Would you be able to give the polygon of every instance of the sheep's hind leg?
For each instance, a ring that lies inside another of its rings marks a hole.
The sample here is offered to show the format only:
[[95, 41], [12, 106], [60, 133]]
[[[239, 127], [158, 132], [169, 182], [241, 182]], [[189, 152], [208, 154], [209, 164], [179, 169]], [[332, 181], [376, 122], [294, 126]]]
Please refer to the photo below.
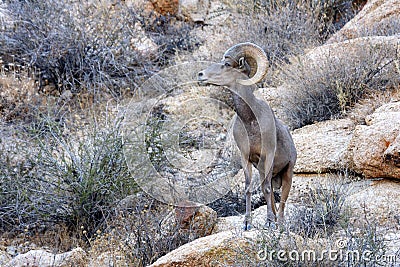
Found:
[[262, 178], [261, 185], [261, 187], [262, 191], [267, 203], [267, 220], [266, 224], [271, 227], [275, 227], [276, 217], [275, 212], [276, 214], [276, 208], [272, 205], [275, 205], [275, 201], [272, 201], [273, 194], [272, 189], [271, 181], [272, 177], [272, 168], [270, 168], [270, 170], [266, 176], [265, 173], [264, 173], [260, 171], [260, 178]]
[[250, 230], [252, 226], [251, 225], [251, 190], [250, 185], [251, 187], [252, 173], [252, 164], [249, 162], [247, 162], [243, 164], [244, 168], [245, 180], [245, 196], [246, 206], [246, 210], [243, 228], [246, 232], [246, 230]]
[[278, 223], [282, 224], [285, 222], [284, 217], [284, 211], [286, 202], [288, 198], [292, 183], [294, 164], [290, 163], [289, 163], [285, 169], [282, 175], [282, 191], [281, 198], [278, 210], [277, 219], [278, 219]]

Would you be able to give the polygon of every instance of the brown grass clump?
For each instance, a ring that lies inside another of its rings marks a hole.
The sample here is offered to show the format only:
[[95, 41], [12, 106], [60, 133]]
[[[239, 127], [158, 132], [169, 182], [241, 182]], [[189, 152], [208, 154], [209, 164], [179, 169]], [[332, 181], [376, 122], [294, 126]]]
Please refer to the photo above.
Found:
[[9, 75], [1, 74], [0, 72], [0, 116], [3, 122], [11, 122], [17, 120], [23, 120], [21, 121], [29, 120], [39, 106], [43, 106], [43, 98], [39, 97], [36, 88], [34, 81], [31, 79], [19, 79], [20, 74]]

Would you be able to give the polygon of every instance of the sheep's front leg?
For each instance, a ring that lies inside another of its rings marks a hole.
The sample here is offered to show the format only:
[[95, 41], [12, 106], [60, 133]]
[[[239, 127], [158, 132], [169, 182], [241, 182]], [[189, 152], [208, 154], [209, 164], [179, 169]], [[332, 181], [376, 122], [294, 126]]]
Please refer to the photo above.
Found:
[[271, 181], [272, 177], [272, 168], [270, 168], [267, 174], [265, 172], [261, 171], [260, 172], [260, 179], [262, 179], [261, 183], [261, 187], [262, 191], [267, 203], [267, 224], [270, 225], [274, 226], [276, 219], [275, 212], [276, 214], [276, 207], [272, 205], [275, 205], [275, 201], [272, 201], [273, 194], [272, 189]]
[[249, 161], [243, 163], [245, 178], [245, 194], [246, 208], [244, 224], [243, 229], [246, 230], [250, 230], [251, 228], [251, 190], [252, 170], [252, 165]]

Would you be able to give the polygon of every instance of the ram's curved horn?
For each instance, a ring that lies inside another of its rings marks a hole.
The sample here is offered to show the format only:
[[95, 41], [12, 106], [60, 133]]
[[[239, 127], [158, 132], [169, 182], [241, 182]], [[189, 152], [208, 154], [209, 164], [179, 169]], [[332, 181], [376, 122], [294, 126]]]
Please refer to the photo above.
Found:
[[237, 62], [238, 62], [240, 58], [244, 57], [247, 63], [249, 64], [251, 72], [250, 74], [250, 78], [245, 80], [238, 80], [238, 83], [245, 85], [251, 85], [256, 83], [262, 80], [265, 76], [267, 72], [268, 68], [268, 59], [263, 49], [260, 47], [252, 43], [247, 42], [245, 43], [240, 43], [233, 46], [227, 50], [224, 54], [223, 58], [230, 58]]

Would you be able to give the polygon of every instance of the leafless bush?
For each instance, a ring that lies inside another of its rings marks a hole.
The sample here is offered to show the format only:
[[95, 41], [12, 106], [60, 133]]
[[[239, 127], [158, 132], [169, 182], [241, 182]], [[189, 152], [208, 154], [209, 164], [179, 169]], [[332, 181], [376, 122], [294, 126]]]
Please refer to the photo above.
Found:
[[[238, 1], [237, 9], [244, 8], [241, 12], [245, 12], [250, 13], [239, 25], [237, 34], [233, 38], [234, 42], [250, 41], [259, 44], [267, 52], [271, 66], [274, 67], [282, 62], [287, 62], [291, 56], [302, 54], [307, 49], [317, 46], [354, 16], [354, 12], [350, 7], [352, 1], [302, 1], [298, 0], [294, 1], [277, 0], [255, 1]], [[340, 25], [335, 24], [340, 20]]]
[[36, 140], [14, 149], [14, 153], [18, 155], [19, 160], [10, 161], [11, 155], [6, 154], [2, 157], [0, 174], [2, 189], [0, 211], [2, 218], [1, 229], [5, 231], [20, 230], [29, 225], [43, 224], [48, 225], [63, 224], [69, 226], [73, 233], [83, 226], [89, 236], [104, 227], [105, 222], [111, 215], [116, 201], [137, 190], [135, 182], [131, 179], [123, 154], [123, 142], [119, 131], [120, 122], [110, 123], [109, 127], [104, 127], [94, 124], [87, 134], [79, 137], [82, 133], [67, 134], [64, 126], [48, 117], [43, 117], [39, 128], [30, 129], [34, 136], [29, 138]]
[[[10, 1], [6, 6], [9, 12], [13, 17], [13, 23], [2, 32], [0, 39], [0, 56], [5, 63], [25, 65], [36, 69], [41, 87], [50, 82], [60, 91], [68, 89], [74, 92], [87, 91], [94, 93], [101, 91], [105, 91], [115, 96], [120, 96], [135, 89], [138, 84], [162, 67], [169, 63], [169, 58], [173, 56], [175, 49], [192, 49], [191, 39], [187, 37], [190, 29], [189, 24], [173, 23], [171, 18], [161, 17], [150, 19], [143, 14], [141, 10], [134, 10], [122, 4], [117, 4], [116, 8], [105, 7], [99, 3], [84, 4], [71, 1]], [[153, 55], [145, 55], [132, 46], [131, 40], [136, 38], [141, 27], [160, 47]]]
[[117, 214], [107, 222], [107, 227], [101, 232], [102, 234], [91, 238], [90, 242], [93, 255], [99, 255], [103, 253], [108, 253], [113, 256], [110, 264], [115, 264], [119, 266], [129, 265], [130, 266], [147, 266], [155, 261], [162, 256], [184, 244], [190, 241], [190, 231], [182, 231], [179, 224], [174, 221], [167, 221], [173, 211], [172, 207], [154, 200], [153, 198], [143, 193], [139, 193], [129, 197], [129, 204], [118, 207]]
[[330, 235], [341, 219], [346, 219], [345, 206], [345, 200], [349, 193], [349, 186], [343, 178], [339, 177], [332, 177], [330, 182], [325, 185], [318, 183], [313, 188], [309, 188], [304, 197], [304, 203], [292, 211], [290, 217], [290, 221], [295, 223], [291, 224], [289, 228], [294, 232], [304, 236], [310, 237]]
[[289, 90], [289, 92], [284, 100], [284, 105], [288, 119], [292, 128], [297, 128], [320, 121], [336, 118], [344, 117], [351, 108], [362, 99], [366, 97], [372, 92], [383, 92], [389, 90], [398, 86], [399, 82], [398, 78], [399, 74], [397, 66], [399, 58], [396, 54], [396, 48], [390, 50], [383, 45], [372, 49], [360, 49], [360, 53], [356, 56], [351, 56], [347, 57], [343, 55], [333, 56], [329, 55], [313, 61], [293, 60], [292, 64], [285, 66], [281, 74], [280, 78], [285, 84]]

